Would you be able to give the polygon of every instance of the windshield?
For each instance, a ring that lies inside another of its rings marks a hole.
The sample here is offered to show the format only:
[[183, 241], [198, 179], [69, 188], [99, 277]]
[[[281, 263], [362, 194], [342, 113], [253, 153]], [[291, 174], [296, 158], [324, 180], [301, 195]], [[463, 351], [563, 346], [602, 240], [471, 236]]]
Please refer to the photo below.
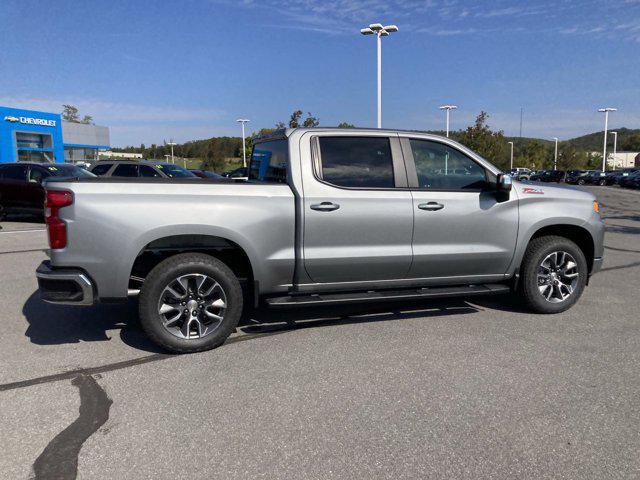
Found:
[[173, 178], [180, 177], [196, 177], [193, 173], [186, 169], [177, 165], [171, 164], [155, 164], [156, 167], [169, 177]]
[[58, 164], [45, 167], [53, 176], [66, 177], [95, 177], [96, 175], [81, 167], [75, 165], [63, 164]]

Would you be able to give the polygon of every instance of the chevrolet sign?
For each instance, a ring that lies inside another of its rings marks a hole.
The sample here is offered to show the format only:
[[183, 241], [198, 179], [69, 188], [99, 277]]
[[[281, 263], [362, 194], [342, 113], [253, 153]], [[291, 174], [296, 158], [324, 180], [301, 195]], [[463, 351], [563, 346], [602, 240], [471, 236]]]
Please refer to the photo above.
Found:
[[9, 116], [5, 116], [4, 120], [12, 122], [18, 122], [22, 124], [27, 124], [43, 126], [52, 127], [56, 127], [56, 120], [47, 120], [39, 118], [26, 117], [22, 116], [21, 117]]

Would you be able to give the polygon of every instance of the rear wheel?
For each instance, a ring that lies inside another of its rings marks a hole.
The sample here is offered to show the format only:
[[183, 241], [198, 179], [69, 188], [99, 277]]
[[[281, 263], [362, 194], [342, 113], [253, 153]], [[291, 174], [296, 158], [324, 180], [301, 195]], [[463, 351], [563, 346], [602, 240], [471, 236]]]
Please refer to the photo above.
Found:
[[605, 186], [606, 184], [606, 180], [602, 179], [599, 181], [599, 185], [601, 186]]
[[575, 304], [582, 294], [585, 287], [588, 273], [588, 267], [584, 254], [576, 244], [567, 238], [556, 236], [546, 236], [537, 238], [530, 242], [524, 257], [521, 270], [520, 293], [529, 307], [537, 313], [557, 313], [565, 311]]
[[243, 297], [240, 285], [235, 275], [224, 263], [209, 255], [192, 253], [173, 256], [158, 264], [148, 275], [140, 292], [139, 313], [142, 326], [150, 339], [163, 348], [176, 353], [186, 353], [207, 350], [221, 345], [237, 326], [242, 310]]
[[585, 180], [583, 179], [579, 179], [577, 183], [579, 185], [583, 185], [585, 184]]

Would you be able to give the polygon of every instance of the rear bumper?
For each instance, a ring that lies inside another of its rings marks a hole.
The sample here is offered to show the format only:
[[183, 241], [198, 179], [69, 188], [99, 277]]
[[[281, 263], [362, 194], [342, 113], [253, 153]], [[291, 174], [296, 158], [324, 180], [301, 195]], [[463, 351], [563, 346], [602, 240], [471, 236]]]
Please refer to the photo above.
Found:
[[86, 273], [80, 270], [67, 268], [53, 269], [49, 261], [43, 261], [36, 271], [36, 276], [38, 281], [40, 294], [42, 299], [49, 303], [73, 305], [92, 305], [94, 302], [94, 290], [92, 282]]

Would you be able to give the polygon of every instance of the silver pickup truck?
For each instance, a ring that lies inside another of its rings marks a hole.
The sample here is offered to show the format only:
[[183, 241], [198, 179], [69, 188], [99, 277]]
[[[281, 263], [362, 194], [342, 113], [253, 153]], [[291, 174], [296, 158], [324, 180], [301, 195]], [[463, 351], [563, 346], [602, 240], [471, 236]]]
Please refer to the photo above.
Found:
[[448, 138], [408, 131], [357, 129], [285, 129], [255, 140], [247, 182], [235, 183], [212, 180], [85, 178], [47, 181], [46, 217], [51, 257], [36, 270], [42, 298], [48, 302], [83, 305], [123, 300], [139, 293], [139, 314], [143, 328], [152, 340], [174, 353], [200, 351], [221, 345], [237, 326], [244, 305], [295, 306], [477, 295], [516, 292], [535, 313], [556, 313], [568, 309], [579, 299], [591, 275], [602, 267], [604, 228], [594, 196], [578, 189], [514, 182], [488, 161]]

